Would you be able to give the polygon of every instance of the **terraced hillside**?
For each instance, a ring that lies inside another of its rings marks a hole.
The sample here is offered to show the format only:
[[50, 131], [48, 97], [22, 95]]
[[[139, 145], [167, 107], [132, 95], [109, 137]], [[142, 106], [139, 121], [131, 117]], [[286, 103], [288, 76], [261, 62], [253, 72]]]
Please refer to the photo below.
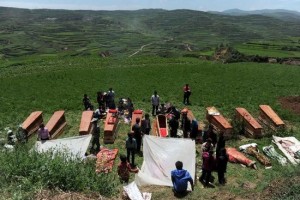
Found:
[[95, 54], [106, 51], [112, 55], [123, 56], [128, 56], [134, 54], [142, 45], [150, 44], [140, 52], [145, 55], [157, 55], [165, 57], [184, 54], [188, 51], [198, 52], [211, 50], [217, 45], [221, 43], [240, 44], [248, 42], [275, 41], [280, 41], [285, 40], [289, 47], [299, 48], [300, 20], [286, 21], [271, 17], [258, 15], [236, 16], [230, 16], [214, 14], [199, 11], [183, 10], [168, 11], [162, 10], [114, 11], [78, 11], [56, 10], [35, 10], [8, 8], [1, 7], [0, 14], [1, 19], [0, 24], [0, 58], [8, 58], [25, 55], [38, 54], [53, 54], [62, 53], [74, 55], [80, 55]]

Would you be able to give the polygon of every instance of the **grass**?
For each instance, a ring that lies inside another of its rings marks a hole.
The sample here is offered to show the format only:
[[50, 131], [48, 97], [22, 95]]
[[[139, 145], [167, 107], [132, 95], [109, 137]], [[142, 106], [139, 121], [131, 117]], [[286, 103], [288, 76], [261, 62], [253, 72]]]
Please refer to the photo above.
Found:
[[[141, 57], [117, 59], [113, 58], [107, 58], [103, 59], [96, 56], [79, 56], [73, 57], [61, 55], [56, 57], [43, 55], [39, 57], [35, 56], [6, 61], [1, 63], [0, 80], [0, 90], [4, 91], [0, 98], [0, 130], [7, 126], [15, 127], [23, 121], [32, 111], [43, 110], [44, 121], [48, 121], [54, 111], [62, 109], [66, 111], [66, 117], [68, 124], [62, 137], [78, 135], [78, 131], [82, 109], [81, 99], [84, 93], [88, 94], [96, 106], [96, 92], [100, 90], [107, 90], [110, 86], [115, 90], [117, 98], [130, 97], [133, 101], [135, 107], [150, 112], [150, 97], [156, 89], [163, 102], [171, 102], [183, 109], [181, 88], [185, 83], [189, 83], [192, 89], [191, 106], [189, 106], [198, 120], [205, 122], [205, 108], [212, 105], [217, 107], [227, 118], [231, 118], [235, 107], [245, 107], [254, 117], [258, 117], [258, 104], [268, 104], [285, 120], [293, 127], [293, 135], [299, 138], [299, 121], [300, 117], [282, 109], [277, 100], [282, 96], [296, 95], [300, 93], [298, 82], [300, 78], [300, 68], [296, 67], [270, 64], [240, 63], [222, 65], [218, 63], [201, 61], [193, 58], [175, 58]], [[258, 171], [243, 168], [239, 165], [229, 164], [228, 171], [228, 184], [223, 188], [201, 189], [199, 182], [194, 192], [187, 197], [188, 199], [211, 198], [215, 195], [224, 192], [234, 195], [246, 196], [248, 192], [260, 192], [275, 178], [287, 176], [299, 172], [298, 168], [292, 166], [284, 167], [279, 166], [275, 161], [272, 170], [265, 170], [260, 164]], [[27, 182], [21, 184], [25, 189], [18, 190], [18, 195], [25, 197], [32, 197], [38, 188], [52, 188], [41, 180], [34, 184], [30, 179], [34, 174], [25, 175]], [[114, 145], [105, 145], [110, 148], [119, 148], [121, 153], [125, 153], [124, 146], [126, 135], [130, 128], [127, 124], [120, 123], [118, 137]], [[247, 142], [256, 142], [261, 147], [271, 143], [271, 138], [265, 138], [261, 140], [238, 140], [230, 141], [229, 145], [236, 147]], [[172, 199], [170, 188], [152, 189], [154, 199]], [[15, 181], [7, 182], [1, 184], [1, 188], [8, 188], [2, 191], [10, 198], [14, 193]], [[255, 183], [257, 188], [249, 190], [241, 189], [241, 184], [248, 181]], [[75, 166], [82, 168], [81, 164], [74, 164], [72, 168], [67, 168], [66, 172], [82, 173], [73, 170]], [[99, 191], [103, 195], [113, 195], [117, 191], [113, 189], [108, 191]], [[118, 185], [115, 189], [120, 191], [121, 187], [118, 181], [112, 178], [110, 183]], [[85, 192], [95, 189], [89, 188], [73, 189]], [[2, 155], [3, 163], [10, 163], [9, 159]], [[30, 157], [24, 156], [24, 163], [30, 163]], [[141, 165], [143, 158], [137, 156], [137, 163]], [[81, 174], [80, 179], [92, 175]], [[29, 183], [33, 185], [26, 193]], [[32, 168], [31, 164], [22, 168]], [[89, 170], [93, 171], [93, 166], [89, 166]], [[10, 170], [3, 165], [3, 170]], [[56, 181], [60, 176], [50, 180]], [[115, 168], [112, 177], [116, 176]], [[63, 188], [68, 191], [73, 188]], [[4, 137], [4, 132], [0, 136]], [[56, 160], [52, 162], [62, 162]]]

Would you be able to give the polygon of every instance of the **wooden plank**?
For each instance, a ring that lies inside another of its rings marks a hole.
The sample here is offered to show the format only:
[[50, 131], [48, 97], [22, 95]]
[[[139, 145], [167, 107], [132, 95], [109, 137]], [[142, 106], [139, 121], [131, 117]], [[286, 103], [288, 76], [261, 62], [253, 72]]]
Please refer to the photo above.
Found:
[[55, 138], [59, 137], [59, 135], [63, 132], [63, 128], [65, 127], [67, 123], [66, 124], [65, 114], [64, 116], [65, 111], [61, 110], [62, 111], [56, 111], [52, 116], [46, 125], [47, 129], [48, 128], [51, 139], [55, 139]]
[[91, 133], [93, 128], [92, 129], [92, 125], [91, 121], [93, 117], [93, 111], [83, 111], [82, 114], [80, 126], [79, 131], [80, 135], [84, 135], [89, 134]]
[[254, 138], [258, 138], [262, 136], [262, 127], [252, 116], [245, 108], [236, 108], [236, 117], [241, 120], [245, 123], [245, 132], [246, 136]]
[[[226, 138], [230, 138], [233, 128], [231, 125], [225, 118], [215, 107], [207, 107], [206, 110], [206, 118], [210, 124], [212, 124], [216, 132], [224, 132], [224, 135]], [[214, 112], [211, 112], [212, 111]]]
[[41, 123], [42, 124], [43, 122], [42, 111], [34, 111], [36, 112], [32, 112], [22, 124], [22, 128], [28, 132], [28, 137], [32, 135], [33, 133], [37, 131]]

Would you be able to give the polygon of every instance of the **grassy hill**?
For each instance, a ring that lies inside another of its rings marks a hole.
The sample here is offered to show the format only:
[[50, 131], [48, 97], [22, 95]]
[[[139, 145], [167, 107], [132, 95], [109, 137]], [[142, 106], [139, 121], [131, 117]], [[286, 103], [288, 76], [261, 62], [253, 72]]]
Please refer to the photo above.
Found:
[[[44, 121], [48, 121], [54, 111], [62, 109], [66, 111], [67, 126], [61, 138], [78, 135], [80, 119], [83, 108], [81, 100], [84, 93], [88, 94], [96, 106], [96, 92], [100, 90], [106, 91], [112, 86], [116, 93], [116, 98], [131, 97], [135, 107], [150, 112], [150, 97], [156, 89], [163, 102], [171, 102], [179, 108], [183, 108], [182, 99], [182, 86], [188, 82], [192, 89], [191, 104], [190, 108], [201, 123], [208, 123], [205, 119], [205, 107], [214, 105], [231, 121], [233, 118], [235, 107], [245, 107], [254, 117], [258, 117], [258, 105], [269, 104], [287, 124], [287, 131], [281, 135], [292, 135], [300, 139], [300, 116], [282, 107], [279, 101], [280, 97], [299, 95], [300, 67], [275, 64], [245, 63], [225, 64], [200, 60], [187, 55], [211, 54], [216, 46], [222, 43], [229, 43], [245, 54], [254, 54], [284, 57], [299, 57], [299, 21], [286, 22], [275, 18], [256, 15], [238, 17], [219, 15], [196, 11], [185, 10], [91, 11], [36, 10], [0, 8], [0, 92], [0, 138], [6, 138], [4, 128], [8, 126], [14, 129], [33, 111], [43, 110]], [[27, 145], [12, 153], [0, 152], [0, 199], [49, 199], [49, 191], [55, 194], [62, 192], [90, 195], [93, 199], [102, 195], [106, 198], [117, 199], [122, 189], [116, 174], [116, 163], [112, 173], [94, 176], [94, 163], [87, 164], [72, 162], [65, 162], [62, 158], [52, 159], [48, 156], [28, 153], [37, 138], [33, 137]], [[258, 163], [258, 170], [253, 170], [229, 163], [227, 175], [228, 179], [227, 186], [204, 189], [198, 182], [193, 193], [188, 195], [186, 199], [253, 199], [253, 193], [256, 199], [291, 199], [299, 196], [299, 167], [290, 165], [283, 167], [273, 160], [273, 169], [267, 170]], [[117, 140], [114, 145], [104, 145], [110, 148], [119, 148], [121, 153], [125, 153], [124, 142], [130, 127], [126, 124], [120, 122]], [[146, 187], [142, 189], [153, 193], [153, 199], [174, 199], [170, 187]], [[246, 139], [228, 141], [226, 145], [236, 147], [244, 143], [256, 142], [260, 147], [271, 144], [271, 138], [267, 137], [260, 140]], [[99, 52], [110, 51], [112, 56], [104, 59], [99, 56]], [[197, 158], [197, 177], [202, 163], [198, 153]], [[140, 167], [144, 158], [137, 156], [137, 162]], [[144, 48], [135, 54], [144, 44]], [[255, 186], [249, 188], [249, 182]], [[200, 151], [199, 144], [196, 151]]]
[[[219, 43], [228, 43], [234, 45], [249, 42], [264, 42], [271, 43], [285, 40], [284, 44], [293, 47], [299, 47], [300, 20], [286, 21], [271, 17], [258, 15], [236, 16], [230, 16], [214, 14], [199, 11], [183, 10], [178, 10], [170, 11], [155, 9], [132, 11], [78, 11], [56, 10], [36, 10], [20, 9], [0, 7], [0, 15], [1, 19], [0, 26], [0, 58], [9, 58], [34, 54], [54, 55], [58, 53], [76, 55], [82, 55], [97, 54], [103, 51], [107, 51], [111, 52], [113, 56], [128, 56], [134, 53], [143, 45], [150, 44], [139, 53], [145, 55], [173, 56], [182, 55], [187, 52], [186, 44], [190, 45], [193, 52], [197, 54], [200, 52], [213, 50]], [[293, 51], [289, 51], [291, 57], [296, 56]], [[278, 51], [282, 52], [280, 46]]]
[[[180, 58], [138, 57], [122, 59], [109, 58], [101, 60], [98, 56], [54, 57], [44, 57], [32, 56], [18, 64], [14, 63], [8, 64], [0, 70], [0, 88], [2, 92], [0, 100], [0, 117], [1, 137], [5, 137], [3, 128], [9, 126], [14, 128], [26, 118], [30, 112], [41, 109], [44, 113], [44, 120], [47, 121], [55, 110], [65, 109], [68, 125], [62, 137], [78, 135], [78, 131], [82, 109], [81, 101], [83, 93], [87, 93], [95, 105], [96, 91], [101, 90], [106, 90], [111, 86], [116, 92], [116, 97], [129, 97], [133, 100], [135, 107], [150, 112], [151, 107], [149, 99], [154, 89], [157, 90], [163, 102], [172, 102], [179, 108], [183, 108], [182, 101], [181, 87], [187, 82], [191, 85], [193, 93], [191, 97], [192, 104], [190, 107], [198, 120], [205, 124], [205, 107], [215, 105], [228, 119], [232, 119], [235, 107], [245, 107], [253, 116], [258, 117], [258, 104], [270, 104], [288, 125], [288, 130], [284, 135], [292, 135], [300, 139], [300, 126], [299, 122], [300, 116], [282, 108], [278, 101], [278, 97], [296, 95], [300, 93], [298, 83], [300, 72], [300, 68], [287, 66], [267, 64], [240, 63], [223, 65], [217, 63], [201, 61], [194, 58]], [[40, 162], [30, 160], [26, 152], [17, 154], [20, 159], [0, 153], [0, 159], [2, 164], [0, 170], [8, 175], [2, 176], [0, 187], [2, 196], [7, 199], [13, 196], [20, 199], [32, 198], [36, 195], [55, 186], [65, 191], [81, 192], [85, 194], [98, 193], [107, 197], [119, 195], [122, 186], [116, 176], [116, 169], [108, 175], [98, 176], [97, 182], [93, 178], [93, 184], [88, 187], [84, 184], [88, 176], [93, 176], [94, 165], [71, 164], [62, 166], [59, 159], [52, 162], [46, 157], [35, 158]], [[187, 199], [212, 198], [252, 198], [249, 194], [260, 193], [259, 199], [274, 197], [292, 197], [299, 194], [299, 185], [295, 184], [292, 188], [276, 182], [287, 183], [285, 177], [299, 177], [299, 168], [291, 165], [283, 167], [273, 161], [273, 169], [265, 170], [263, 166], [258, 163], [258, 170], [253, 170], [234, 164], [228, 164], [228, 182], [226, 186], [209, 189], [201, 189], [201, 184], [197, 183], [195, 191], [189, 195]], [[117, 141], [112, 145], [104, 145], [110, 148], [119, 148], [121, 153], [125, 153], [124, 142], [130, 127], [124, 123], [120, 123]], [[154, 199], [173, 199], [172, 190], [167, 187], [147, 187], [143, 189], [152, 192]], [[261, 140], [246, 139], [229, 141], [227, 145], [237, 147], [242, 144], [253, 142], [259, 143], [259, 147], [271, 144], [271, 138], [265, 138]], [[33, 178], [41, 169], [44, 159], [48, 159], [48, 171], [43, 169], [41, 177]], [[277, 194], [266, 193], [270, 185], [278, 190]], [[98, 182], [109, 184], [110, 188], [97, 186]], [[244, 188], [244, 184], [251, 182], [255, 188]], [[144, 158], [137, 156], [137, 162], [140, 167]], [[52, 173], [52, 170], [57, 171], [61, 165], [61, 173]], [[70, 181], [68, 185], [63, 184], [66, 177]], [[198, 154], [197, 161], [200, 167], [200, 158]], [[36, 140], [33, 136], [30, 145]], [[196, 146], [198, 152], [200, 147]], [[24, 172], [20, 169], [24, 168]]]

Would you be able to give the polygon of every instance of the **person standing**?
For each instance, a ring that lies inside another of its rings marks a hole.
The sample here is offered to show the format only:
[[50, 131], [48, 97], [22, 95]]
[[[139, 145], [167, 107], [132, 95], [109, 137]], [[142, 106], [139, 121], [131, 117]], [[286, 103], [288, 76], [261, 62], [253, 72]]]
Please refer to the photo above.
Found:
[[[100, 150], [100, 128], [97, 122], [98, 122], [98, 118], [93, 118], [91, 122], [93, 123], [94, 129], [92, 135], [92, 145], [90, 151], [90, 152], [95, 153], [97, 154]], [[96, 149], [94, 149], [94, 147], [96, 144]]]
[[229, 158], [228, 156], [225, 148], [221, 148], [223, 149], [220, 149], [219, 155], [217, 155], [217, 164], [218, 178], [219, 184], [224, 185], [226, 182], [225, 178], [225, 174], [227, 170], [227, 165]]
[[131, 132], [129, 133], [128, 134], [128, 138], [126, 139], [126, 143], [127, 157], [127, 161], [130, 162], [130, 156], [131, 158], [131, 167], [135, 167], [135, 162], [134, 164], [135, 158], [135, 152], [137, 148], [137, 144], [135, 138], [134, 140], [133, 136]]
[[98, 91], [100, 92], [97, 92], [97, 99], [98, 107], [102, 107], [105, 106], [105, 96], [102, 91]]
[[191, 90], [189, 86], [189, 84], [186, 84], [183, 88], [184, 95], [184, 99], [183, 102], [185, 105], [189, 105], [189, 103], [190, 105], [189, 98], [191, 94]]
[[43, 123], [41, 125], [40, 123], [40, 128], [38, 130], [38, 140], [43, 141], [49, 140], [50, 139], [50, 135], [47, 127], [45, 127]]
[[224, 132], [220, 132], [219, 135], [218, 142], [217, 140], [216, 153], [217, 158], [220, 153], [222, 148], [223, 150], [225, 147], [225, 143]]
[[183, 109], [182, 112], [181, 128], [182, 129], [184, 138], [188, 138], [188, 136], [191, 130], [191, 121], [188, 119], [187, 114], [188, 110], [187, 109]]
[[170, 130], [170, 134], [172, 138], [177, 138], [177, 132], [179, 125], [179, 123], [175, 116], [176, 115], [170, 114], [171, 116], [171, 118], [169, 122]]
[[213, 151], [211, 150], [208, 152], [203, 152], [202, 155], [203, 162], [202, 167], [202, 174], [200, 178], [200, 182], [204, 183], [205, 186], [209, 186], [209, 182], [211, 177], [212, 170], [214, 169], [215, 161], [215, 159], [213, 155]]
[[85, 110], [93, 110], [93, 107], [91, 103], [90, 98], [86, 95], [88, 94], [84, 94], [83, 100], [82, 101], [85, 108]]
[[198, 132], [198, 123], [196, 119], [193, 119], [191, 125], [191, 129], [190, 138], [194, 140], [196, 139]]
[[145, 114], [145, 118], [146, 119], [142, 120], [141, 125], [141, 129], [143, 134], [149, 135], [151, 130], [151, 121], [148, 113]]
[[180, 160], [175, 163], [176, 169], [171, 171], [171, 178], [173, 185], [173, 190], [175, 194], [183, 194], [187, 192], [188, 182], [190, 182], [193, 191], [194, 189], [193, 179], [188, 171], [183, 169], [183, 164]]
[[137, 145], [137, 148], [136, 149], [138, 153], [141, 151], [142, 135], [141, 130], [141, 126], [139, 125], [140, 121], [140, 118], [136, 118], [136, 123], [132, 126], [132, 130], [134, 133], [134, 137], [136, 141]]
[[160, 103], [160, 98], [158, 94], [157, 96], [157, 91], [154, 91], [154, 93], [151, 97], [152, 109], [152, 114], [153, 116], [157, 115], [157, 113], [158, 107]]
[[115, 109], [116, 107], [114, 99], [115, 99], [115, 93], [112, 88], [109, 88], [109, 90], [106, 95], [107, 99], [107, 104], [109, 105], [107, 105], [109, 109]]
[[137, 173], [139, 172], [138, 168], [134, 169], [131, 167], [127, 160], [125, 155], [120, 155], [120, 159], [121, 161], [119, 165], [118, 166], [118, 170], [117, 170], [119, 177], [121, 183], [125, 183], [128, 184], [130, 176], [130, 172]]

